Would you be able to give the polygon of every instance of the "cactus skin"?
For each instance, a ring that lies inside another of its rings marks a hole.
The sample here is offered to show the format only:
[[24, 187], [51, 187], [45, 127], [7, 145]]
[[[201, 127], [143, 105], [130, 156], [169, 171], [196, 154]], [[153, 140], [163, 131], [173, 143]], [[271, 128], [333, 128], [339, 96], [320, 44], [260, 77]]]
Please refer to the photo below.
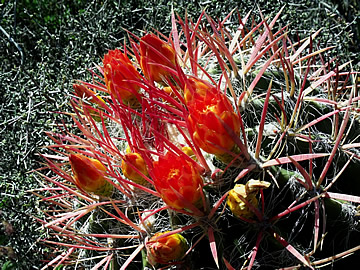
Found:
[[[56, 156], [44, 156], [56, 177], [44, 177], [50, 184], [46, 191], [54, 193], [45, 200], [55, 205], [56, 214], [50, 214], [42, 222], [46, 227], [56, 232], [55, 239], [45, 239], [54, 247], [64, 264], [72, 264], [79, 257], [78, 263], [97, 268], [121, 265], [122, 269], [170, 268], [195, 269], [273, 269], [290, 267], [314, 269], [334, 260], [336, 254], [340, 257], [358, 251], [360, 232], [357, 206], [360, 202], [359, 181], [354, 180], [354, 175], [359, 175], [359, 99], [354, 90], [359, 84], [353, 77], [356, 73], [339, 73], [347, 66], [331, 69], [331, 63], [324, 63], [320, 55], [327, 49], [314, 51], [313, 41], [317, 33], [297, 44], [289, 40], [287, 28], [276, 30], [276, 21], [280, 15], [269, 21], [256, 22], [246, 18], [234, 29], [229, 29], [226, 21], [219, 24], [204, 13], [200, 19], [206, 22], [193, 25], [189, 19], [176, 21], [174, 15], [172, 23], [180, 25], [183, 36], [174, 28], [168, 43], [152, 34], [130, 40], [128, 55], [121, 51], [122, 61], [132, 65], [126, 71], [128, 77], [119, 77], [118, 85], [124, 83], [125, 95], [100, 81], [75, 87], [78, 91], [82, 90], [99, 114], [100, 121], [96, 122], [87, 113], [92, 109], [79, 98], [71, 102], [75, 111], [72, 115], [80, 134], [49, 133], [55, 144], [48, 148], [56, 151]], [[69, 154], [101, 157], [102, 163], [87, 158], [83, 173], [71, 172], [66, 161]], [[84, 175], [91, 180], [101, 180], [95, 186], [78, 188], [91, 194], [85, 194], [69, 184], [73, 179], [73, 174]], [[98, 189], [106, 181], [115, 192], [100, 200], [93, 200], [92, 193], [103, 195], [105, 191]], [[112, 59], [113, 66], [104, 63], [105, 83], [119, 62]], [[138, 152], [130, 153], [124, 149], [126, 144]], [[158, 238], [165, 232], [171, 232], [169, 238]], [[169, 254], [161, 255], [164, 245]], [[145, 182], [135, 169], [147, 177]], [[99, 92], [103, 94], [101, 99], [94, 98]], [[86, 258], [94, 258], [86, 265]], [[225, 20], [234, 20], [230, 15]], [[134, 107], [133, 98], [138, 102]]]

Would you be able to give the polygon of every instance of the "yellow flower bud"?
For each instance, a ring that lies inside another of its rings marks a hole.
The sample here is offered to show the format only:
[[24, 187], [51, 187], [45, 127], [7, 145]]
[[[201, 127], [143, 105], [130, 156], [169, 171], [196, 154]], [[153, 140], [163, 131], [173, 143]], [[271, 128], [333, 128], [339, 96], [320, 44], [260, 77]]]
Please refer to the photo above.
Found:
[[122, 171], [125, 177], [133, 181], [138, 184], [145, 185], [149, 182], [141, 176], [134, 168], [134, 167], [147, 177], [148, 173], [145, 161], [139, 153], [128, 153], [124, 155], [121, 166]]
[[229, 192], [227, 200], [227, 204], [232, 212], [236, 217], [251, 218], [255, 215], [250, 208], [245, 202], [245, 201], [249, 204], [254, 206], [256, 209], [258, 206], [258, 200], [256, 196], [260, 189], [268, 188], [271, 184], [269, 182], [256, 180], [251, 180], [246, 183], [246, 185], [242, 184], [236, 184], [234, 188]]
[[185, 146], [183, 148], [182, 146], [182, 151], [187, 155], [192, 158], [192, 159], [197, 160], [196, 157], [196, 156], [193, 151], [191, 147]]

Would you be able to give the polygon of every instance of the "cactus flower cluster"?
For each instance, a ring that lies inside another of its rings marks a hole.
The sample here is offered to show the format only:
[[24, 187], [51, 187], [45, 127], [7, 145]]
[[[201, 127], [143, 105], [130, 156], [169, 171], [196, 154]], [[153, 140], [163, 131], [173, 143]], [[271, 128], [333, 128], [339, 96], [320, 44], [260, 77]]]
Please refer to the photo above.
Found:
[[[73, 85], [75, 95], [70, 100], [75, 131], [71, 131], [66, 125], [57, 132], [46, 133], [55, 142], [47, 148], [56, 153], [42, 155], [55, 176], [42, 175], [48, 186], [39, 190], [53, 193], [42, 201], [51, 205], [42, 222], [45, 228], [52, 231], [44, 241], [54, 249], [54, 257], [48, 260], [46, 267], [60, 268], [71, 264], [94, 269], [181, 269], [250, 269], [259, 266], [274, 268], [306, 267], [312, 269], [359, 250], [360, 229], [355, 217], [356, 204], [360, 203], [359, 185], [349, 181], [349, 175], [357, 175], [359, 166], [359, 87], [356, 71], [344, 72], [346, 65], [331, 69], [331, 63], [325, 63], [322, 53], [331, 48], [314, 50], [313, 41], [318, 33], [296, 43], [290, 40], [288, 27], [276, 29], [280, 11], [273, 20], [264, 19], [260, 22], [231, 13], [223, 21], [211, 19], [204, 11], [195, 24], [188, 18], [172, 17], [173, 29], [169, 37], [148, 32], [139, 37], [132, 33], [124, 47], [110, 50], [104, 55], [102, 63], [92, 71], [92, 83], [80, 81]], [[345, 237], [350, 241], [340, 249], [338, 243]]]

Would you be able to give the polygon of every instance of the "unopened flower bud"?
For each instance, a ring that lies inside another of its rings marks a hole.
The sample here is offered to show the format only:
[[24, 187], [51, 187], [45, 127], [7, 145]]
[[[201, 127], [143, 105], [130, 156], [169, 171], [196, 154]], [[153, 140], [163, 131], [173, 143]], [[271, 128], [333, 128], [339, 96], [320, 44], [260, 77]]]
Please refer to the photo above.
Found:
[[125, 177], [133, 181], [138, 184], [145, 185], [148, 183], [146, 179], [134, 169], [134, 167], [139, 171], [145, 176], [148, 176], [148, 173], [145, 161], [139, 153], [126, 153], [123, 158], [121, 166], [122, 171]]
[[160, 236], [169, 232], [161, 232], [156, 234], [146, 243], [147, 257], [148, 261], [153, 265], [160, 264], [165, 264], [176, 261], [180, 260], [185, 254], [188, 248], [187, 240], [181, 235], [177, 233], [162, 237]]
[[153, 34], [148, 34], [141, 38], [140, 43], [140, 55], [141, 57], [140, 62], [141, 68], [144, 74], [147, 79], [155, 81], [159, 83], [163, 82], [165, 78], [169, 78], [170, 73], [166, 68], [175, 68], [176, 55], [175, 51], [172, 46], [166, 43], [159, 38]]
[[80, 154], [70, 154], [69, 159], [74, 177], [75, 183], [79, 189], [87, 192], [106, 197], [111, 195], [113, 190], [113, 186], [105, 179], [106, 168], [99, 160], [87, 157]]

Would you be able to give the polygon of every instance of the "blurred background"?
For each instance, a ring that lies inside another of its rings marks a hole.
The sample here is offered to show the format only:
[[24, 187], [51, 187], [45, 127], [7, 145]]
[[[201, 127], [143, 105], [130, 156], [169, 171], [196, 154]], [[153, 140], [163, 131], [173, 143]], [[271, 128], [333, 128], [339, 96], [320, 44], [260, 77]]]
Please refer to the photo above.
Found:
[[333, 0], [251, 1], [209, 0], [205, 1], [131, 0], [86, 1], [80, 0], [26, 0], [14, 1], [0, 0], [0, 264], [2, 270], [15, 269], [41, 269], [43, 260], [47, 258], [47, 247], [40, 243], [46, 232], [40, 229], [40, 225], [32, 216], [41, 216], [44, 205], [39, 204], [39, 200], [30, 190], [41, 187], [41, 177], [31, 171], [42, 167], [40, 153], [44, 152], [42, 147], [50, 143], [44, 132], [55, 130], [57, 123], [70, 121], [66, 116], [55, 113], [69, 110], [68, 98], [75, 80], [90, 80], [90, 74], [86, 69], [100, 63], [107, 50], [120, 47], [126, 37], [125, 29], [140, 35], [143, 30], [151, 31], [155, 28], [167, 36], [171, 28], [171, 7], [181, 16], [187, 11], [190, 17], [195, 21], [204, 7], [210, 16], [222, 18], [236, 7], [242, 16], [252, 10], [255, 20], [260, 21], [259, 9], [267, 16], [272, 16], [284, 6], [280, 21], [282, 26], [289, 24], [290, 34], [297, 39], [303, 39], [322, 27], [322, 32], [315, 42], [319, 47], [336, 46], [327, 57], [336, 57], [339, 63], [352, 62], [354, 70], [360, 70], [360, 7], [357, 0]]

